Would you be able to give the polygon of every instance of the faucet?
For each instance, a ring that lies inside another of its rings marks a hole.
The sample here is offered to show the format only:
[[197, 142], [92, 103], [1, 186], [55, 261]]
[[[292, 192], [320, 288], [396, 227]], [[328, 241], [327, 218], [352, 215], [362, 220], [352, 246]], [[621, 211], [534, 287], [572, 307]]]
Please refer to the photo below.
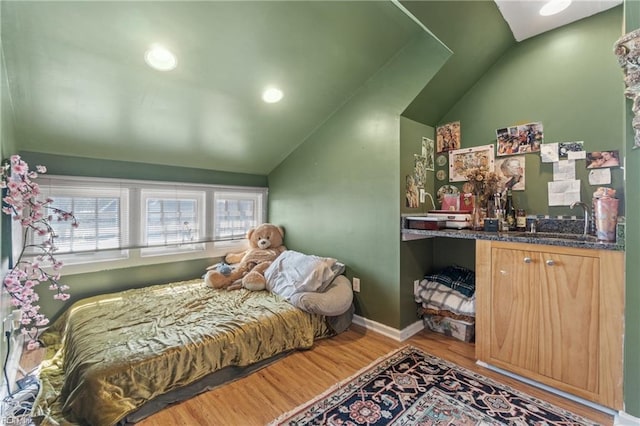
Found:
[[572, 210], [575, 206], [579, 206], [583, 208], [584, 212], [584, 229], [583, 234], [584, 236], [588, 235], [589, 231], [590, 217], [590, 209], [588, 205], [586, 203], [582, 202], [574, 202], [569, 206]]

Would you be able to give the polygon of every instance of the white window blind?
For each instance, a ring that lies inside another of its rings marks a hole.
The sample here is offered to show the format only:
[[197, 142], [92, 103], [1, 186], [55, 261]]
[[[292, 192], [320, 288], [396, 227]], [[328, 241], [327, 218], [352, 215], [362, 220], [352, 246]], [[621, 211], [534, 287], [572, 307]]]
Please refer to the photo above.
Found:
[[205, 229], [206, 222], [205, 213], [206, 191], [168, 190], [143, 190], [141, 192], [141, 215], [142, 245], [151, 248], [142, 250], [144, 255], [204, 249], [201, 243], [206, 240]]
[[[69, 221], [50, 221], [56, 235], [55, 244], [57, 248], [56, 255], [67, 263], [71, 261], [82, 262], [81, 257], [89, 258], [92, 254], [96, 260], [117, 259], [127, 255], [125, 251], [129, 243], [128, 229], [129, 203], [129, 190], [125, 188], [101, 185], [92, 187], [76, 182], [65, 182], [61, 181], [54, 185], [43, 184], [40, 177], [38, 184], [43, 194], [53, 199], [51, 206], [68, 212], [72, 212], [81, 226], [74, 228]], [[30, 233], [30, 243], [39, 243], [44, 238]]]
[[119, 197], [65, 197], [59, 196], [54, 200], [53, 206], [60, 209], [73, 212], [76, 218], [84, 226], [76, 228], [69, 226], [69, 222], [52, 222], [52, 226], [57, 236], [56, 244], [59, 253], [67, 253], [83, 251], [92, 251], [119, 248], [123, 246], [122, 241], [123, 233], [121, 227], [123, 222], [120, 207], [121, 203]]
[[263, 206], [262, 194], [256, 193], [224, 192], [220, 191], [215, 193], [214, 202], [214, 209], [215, 213], [214, 224], [214, 238], [218, 240], [226, 240], [244, 238], [249, 229], [256, 226], [261, 221]]

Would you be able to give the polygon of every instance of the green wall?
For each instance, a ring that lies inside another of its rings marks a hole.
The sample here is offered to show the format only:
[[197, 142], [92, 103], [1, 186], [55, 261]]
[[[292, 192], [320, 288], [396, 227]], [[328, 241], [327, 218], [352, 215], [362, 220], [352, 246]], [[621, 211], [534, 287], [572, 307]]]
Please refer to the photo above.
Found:
[[[30, 152], [20, 152], [23, 159], [33, 166], [41, 164], [46, 166], [50, 175], [84, 176], [195, 183], [265, 187], [267, 183], [266, 176], [224, 172], [209, 170], [122, 161], [104, 160]], [[62, 270], [62, 282], [70, 287], [71, 298], [63, 304], [51, 298], [46, 288], [39, 288], [42, 312], [54, 320], [65, 307], [82, 298], [132, 288], [174, 281], [196, 278], [202, 275], [206, 267], [214, 263], [214, 259], [203, 258], [193, 260], [107, 270], [97, 272], [69, 275]]]
[[[638, 278], [640, 274], [640, 266], [638, 260], [638, 253], [640, 253], [640, 217], [637, 213], [640, 209], [640, 194], [637, 186], [640, 182], [640, 149], [632, 150], [634, 139], [634, 134], [631, 123], [634, 115], [631, 110], [632, 100], [625, 100], [625, 117], [624, 132], [626, 152], [626, 178], [633, 190], [628, 191], [626, 207], [626, 265], [625, 356], [624, 395], [626, 412], [640, 419], [640, 308], [640, 287]], [[640, 2], [636, 1], [626, 0], [624, 4], [625, 12], [625, 33], [640, 28]], [[620, 78], [624, 75], [620, 72]]]
[[267, 187], [267, 176], [220, 171], [134, 162], [87, 158], [26, 151], [19, 152], [24, 160], [33, 165], [39, 164], [47, 166], [47, 173], [51, 175], [62, 175], [128, 179], [192, 183]]
[[[496, 129], [522, 123], [539, 121], [544, 124], [544, 142], [572, 141], [583, 140], [586, 151], [605, 150], [622, 150], [622, 107], [620, 99], [623, 89], [620, 71], [611, 48], [620, 35], [622, 6], [521, 42], [505, 53], [458, 103], [442, 118], [441, 122], [461, 121], [462, 147], [468, 147], [496, 143]], [[552, 163], [541, 163], [538, 155], [529, 153], [526, 157], [526, 191], [514, 191], [514, 201], [530, 214], [570, 214], [582, 216], [581, 212], [571, 210], [567, 207], [547, 207], [547, 182], [552, 180]], [[588, 185], [586, 161], [576, 161], [576, 178], [582, 180], [581, 200], [589, 202], [596, 187]], [[624, 207], [623, 169], [612, 169], [612, 187], [616, 188], [621, 199], [621, 212]]]
[[[399, 304], [401, 329], [418, 320], [416, 305], [413, 299], [413, 281], [418, 280], [433, 270], [431, 253], [433, 252], [433, 239], [403, 241], [400, 246], [400, 295]], [[399, 190], [401, 214], [422, 213], [432, 208], [429, 199], [425, 197], [425, 203], [421, 203], [417, 209], [407, 207], [405, 195], [406, 191], [406, 175], [414, 175], [416, 153], [421, 156], [422, 150], [422, 138], [426, 137], [434, 140], [434, 128], [401, 116], [400, 121], [400, 169]], [[425, 177], [424, 187], [426, 191], [432, 193], [434, 174], [428, 171]]]
[[285, 227], [285, 240], [289, 248], [312, 254], [335, 257], [347, 265], [347, 276], [361, 278], [361, 291], [356, 297], [357, 314], [398, 329], [401, 325], [399, 297], [409, 290], [400, 290], [400, 211], [399, 207], [400, 143], [400, 114], [442, 65], [450, 53], [441, 43], [425, 35], [421, 35], [402, 50], [382, 68], [345, 104], [337, 111], [296, 150], [269, 175], [269, 201], [270, 221]]
[[[405, 117], [401, 117], [400, 126], [400, 179], [399, 183], [401, 214], [410, 214], [423, 213], [432, 208], [429, 199], [425, 197], [425, 203], [420, 203], [418, 208], [409, 208], [406, 204], [406, 175], [415, 175], [415, 155], [421, 155], [422, 151], [422, 141], [423, 137], [433, 140], [435, 145], [434, 128]], [[434, 173], [427, 170], [424, 183], [424, 189], [433, 195], [434, 179]], [[434, 147], [434, 162], [435, 160], [435, 146]]]

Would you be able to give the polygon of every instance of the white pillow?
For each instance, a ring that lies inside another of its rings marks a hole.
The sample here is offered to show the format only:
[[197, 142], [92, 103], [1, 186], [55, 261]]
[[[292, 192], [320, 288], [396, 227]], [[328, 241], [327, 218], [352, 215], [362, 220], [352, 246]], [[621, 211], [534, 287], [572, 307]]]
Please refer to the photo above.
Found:
[[287, 250], [280, 254], [265, 271], [266, 286], [268, 290], [289, 300], [293, 294], [304, 292], [321, 292], [331, 283], [331, 279], [335, 276], [334, 270], [331, 268], [337, 263], [336, 259], [330, 258], [325, 258], [312, 255], [308, 255], [291, 250]]
[[334, 279], [324, 292], [307, 292], [297, 293], [292, 296], [290, 302], [295, 306], [307, 312], [319, 314], [327, 316], [338, 316], [348, 311], [353, 301], [353, 293], [351, 283], [349, 279], [342, 274]]

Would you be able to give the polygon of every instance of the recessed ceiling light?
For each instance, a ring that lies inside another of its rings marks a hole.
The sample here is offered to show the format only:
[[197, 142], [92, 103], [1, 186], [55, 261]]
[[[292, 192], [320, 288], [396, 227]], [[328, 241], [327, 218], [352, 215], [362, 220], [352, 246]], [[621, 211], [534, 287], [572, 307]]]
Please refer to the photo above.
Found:
[[548, 16], [556, 14], [564, 10], [571, 4], [572, 0], [552, 0], [548, 2], [540, 9], [539, 14], [543, 16]]
[[267, 103], [275, 103], [280, 101], [283, 97], [283, 93], [280, 89], [272, 87], [271, 88], [267, 88], [263, 93], [262, 95], [262, 99]]
[[158, 44], [154, 44], [146, 51], [144, 57], [147, 64], [153, 68], [162, 71], [169, 71], [174, 69], [177, 65], [177, 60], [174, 54], [164, 47]]

